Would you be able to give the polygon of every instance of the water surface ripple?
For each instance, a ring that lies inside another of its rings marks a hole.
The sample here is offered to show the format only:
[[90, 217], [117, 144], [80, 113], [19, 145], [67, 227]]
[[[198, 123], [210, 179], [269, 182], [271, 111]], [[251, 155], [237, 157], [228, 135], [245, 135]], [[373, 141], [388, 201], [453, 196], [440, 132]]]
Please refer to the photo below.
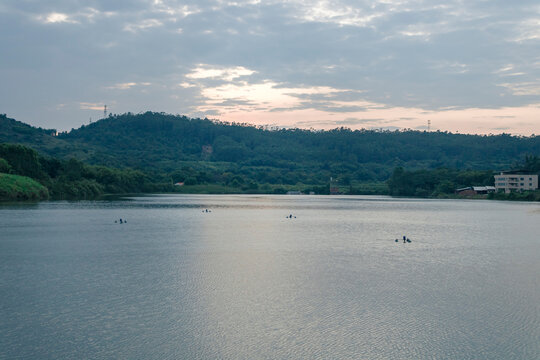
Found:
[[[416, 359], [540, 359], [540, 208], [538, 204], [484, 201], [394, 199], [385, 197], [167, 195], [142, 197], [113, 201], [54, 202], [0, 206], [0, 359], [46, 359], [69, 358], [102, 359]], [[413, 240], [409, 245], [393, 241], [404, 234]], [[128, 220], [126, 224], [113, 223], [120, 218]]]

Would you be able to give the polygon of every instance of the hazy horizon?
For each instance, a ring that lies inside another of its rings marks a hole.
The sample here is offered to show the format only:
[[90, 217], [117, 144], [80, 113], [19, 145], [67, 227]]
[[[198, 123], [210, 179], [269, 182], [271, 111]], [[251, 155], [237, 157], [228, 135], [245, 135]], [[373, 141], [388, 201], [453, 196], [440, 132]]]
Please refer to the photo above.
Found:
[[4, 82], [0, 92], [0, 113], [35, 126], [68, 130], [102, 118], [104, 104], [113, 113], [154, 111], [257, 125], [326, 129], [341, 127], [375, 129], [426, 129], [430, 119], [432, 130], [484, 134], [508, 133], [524, 135], [540, 134], [540, 6], [536, 1], [463, 3], [459, 1], [431, 2], [396, 0], [357, 2], [346, 0], [306, 2], [302, 1], [169, 1], [163, 0], [123, 2], [51, 0], [46, 3], [8, 0], [0, 3], [0, 44], [5, 51], [0, 59], [0, 73]]

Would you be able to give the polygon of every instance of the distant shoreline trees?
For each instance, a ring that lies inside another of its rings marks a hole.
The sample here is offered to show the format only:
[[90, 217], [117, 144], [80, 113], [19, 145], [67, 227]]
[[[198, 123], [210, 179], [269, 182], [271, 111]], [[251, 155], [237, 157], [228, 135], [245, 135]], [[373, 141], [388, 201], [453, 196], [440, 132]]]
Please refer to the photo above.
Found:
[[[540, 152], [540, 136], [521, 137], [508, 135], [466, 135], [443, 132], [354, 130], [342, 128], [326, 131], [316, 131], [300, 129], [275, 129], [200, 119], [193, 119], [183, 116], [148, 112], [141, 114], [113, 115], [58, 136], [49, 136], [49, 130], [38, 129], [5, 116], [0, 117], [0, 142], [10, 142], [34, 148], [40, 155], [22, 149], [17, 159], [4, 159], [12, 171], [55, 183], [52, 192], [72, 196], [91, 196], [96, 193], [158, 189], [165, 191], [186, 191], [186, 189], [170, 188], [178, 181], [193, 189], [216, 184], [225, 192], [285, 192], [290, 190], [311, 189], [316, 193], [326, 193], [330, 177], [336, 179], [342, 193], [387, 193], [411, 196], [431, 196], [449, 192], [452, 187], [467, 186], [489, 183], [487, 172], [509, 169], [528, 154], [530, 166], [536, 166]], [[363, 186], [378, 183], [384, 186]]]

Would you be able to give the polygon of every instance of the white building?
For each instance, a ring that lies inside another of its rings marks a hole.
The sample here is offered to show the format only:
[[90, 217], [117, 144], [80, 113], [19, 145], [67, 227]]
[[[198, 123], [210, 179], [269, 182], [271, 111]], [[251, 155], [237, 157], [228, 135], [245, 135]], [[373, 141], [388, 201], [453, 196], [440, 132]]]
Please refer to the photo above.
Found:
[[495, 175], [495, 187], [497, 191], [504, 191], [505, 193], [509, 193], [513, 191], [525, 191], [536, 190], [538, 187], [538, 175], [524, 174], [506, 174], [502, 172], [498, 175]]

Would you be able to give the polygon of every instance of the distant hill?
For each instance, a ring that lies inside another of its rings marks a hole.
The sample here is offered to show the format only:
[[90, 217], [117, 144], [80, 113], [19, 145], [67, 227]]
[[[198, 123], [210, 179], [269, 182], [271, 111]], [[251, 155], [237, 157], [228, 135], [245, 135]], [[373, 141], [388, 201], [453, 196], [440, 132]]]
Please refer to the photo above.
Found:
[[48, 198], [49, 196], [53, 199], [93, 199], [106, 194], [117, 194], [151, 192], [171, 192], [175, 190], [170, 179], [149, 176], [143, 172], [131, 169], [118, 169], [95, 165], [88, 165], [74, 158], [64, 160], [41, 155], [33, 149], [20, 144], [0, 143], [0, 201], [25, 200], [39, 200]]
[[8, 142], [22, 144], [28, 144], [35, 147], [46, 146], [51, 147], [58, 146], [64, 142], [57, 139], [53, 136], [57, 131], [54, 129], [47, 129], [37, 128], [19, 121], [9, 118], [4, 114], [0, 114], [0, 142]]
[[10, 143], [28, 146], [42, 153], [50, 156], [65, 157], [77, 157], [80, 153], [84, 153], [85, 150], [78, 149], [74, 144], [55, 137], [56, 129], [47, 129], [37, 128], [14, 119], [9, 118], [4, 114], [0, 114], [0, 143]]
[[445, 132], [352, 130], [343, 128], [326, 131], [313, 131], [297, 129], [266, 130], [260, 127], [216, 122], [205, 119], [195, 119], [161, 113], [148, 112], [143, 114], [126, 114], [113, 116], [54, 137], [51, 130], [38, 129], [6, 117], [0, 117], [0, 142], [22, 143], [46, 154], [64, 158], [75, 157], [90, 163], [119, 167], [130, 167], [144, 170], [173, 174], [174, 181], [190, 179], [198, 183], [207, 181], [228, 183], [236, 176], [237, 182], [250, 181], [273, 184], [294, 184], [298, 182], [309, 184], [324, 184], [332, 176], [345, 184], [352, 182], [384, 181], [389, 178], [396, 166], [412, 169], [447, 167], [458, 169], [503, 170], [524, 159], [527, 154], [540, 154], [540, 136], [520, 137], [506, 134], [490, 136], [455, 134]]

